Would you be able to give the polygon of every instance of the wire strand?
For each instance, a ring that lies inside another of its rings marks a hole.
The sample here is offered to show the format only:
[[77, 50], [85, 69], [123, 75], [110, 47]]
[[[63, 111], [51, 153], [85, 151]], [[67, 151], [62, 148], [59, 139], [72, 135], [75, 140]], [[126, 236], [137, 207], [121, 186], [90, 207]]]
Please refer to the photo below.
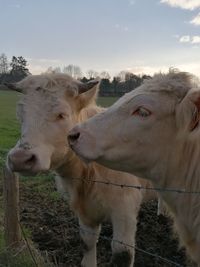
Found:
[[94, 180], [86, 178], [71, 178], [74, 180], [82, 180], [86, 182], [92, 182], [100, 184], [108, 185], [119, 187], [123, 189], [124, 188], [131, 188], [141, 190], [159, 191], [162, 192], [168, 192], [182, 194], [192, 194], [199, 195], [200, 197], [200, 191], [188, 191], [184, 189], [169, 188], [151, 187], [145, 187], [140, 185], [136, 185], [120, 184], [107, 181], [98, 180]]

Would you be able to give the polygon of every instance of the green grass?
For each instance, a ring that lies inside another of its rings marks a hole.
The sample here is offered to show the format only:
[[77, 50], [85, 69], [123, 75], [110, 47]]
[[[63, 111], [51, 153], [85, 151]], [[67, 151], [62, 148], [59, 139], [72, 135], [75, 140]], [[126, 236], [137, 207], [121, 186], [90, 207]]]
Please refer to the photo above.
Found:
[[19, 136], [19, 127], [18, 123], [16, 119], [16, 103], [19, 98], [19, 94], [15, 93], [16, 92], [4, 91], [0, 91], [0, 150], [5, 150], [11, 148], [16, 142]]
[[107, 107], [111, 105], [115, 102], [117, 101], [118, 97], [99, 97], [97, 100], [97, 104], [103, 106], [103, 107]]

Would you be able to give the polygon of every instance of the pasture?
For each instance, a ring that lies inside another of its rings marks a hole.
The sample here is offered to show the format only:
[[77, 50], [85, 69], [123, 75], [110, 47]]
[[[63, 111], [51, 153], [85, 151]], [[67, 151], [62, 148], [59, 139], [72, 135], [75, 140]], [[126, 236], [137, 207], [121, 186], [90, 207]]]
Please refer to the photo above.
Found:
[[[81, 256], [84, 248], [79, 237], [76, 218], [70, 210], [67, 201], [62, 199], [62, 197], [56, 192], [54, 183], [53, 174], [34, 177], [21, 177], [20, 182], [20, 208], [21, 220], [26, 233], [33, 241], [41, 253], [49, 262], [46, 266], [50, 266], [50, 261], [54, 266], [61, 267], [72, 267], [79, 266], [81, 260]], [[139, 218], [137, 237], [137, 247], [142, 249], [148, 252], [156, 254], [169, 259], [183, 266], [192, 266], [187, 261], [185, 257], [184, 251], [178, 248], [178, 242], [172, 232], [171, 221], [167, 218], [163, 216], [157, 216], [157, 204], [154, 200], [142, 206]], [[0, 168], [4, 164], [7, 151], [15, 144], [19, 136], [19, 125], [16, 119], [16, 103], [19, 97], [18, 93], [4, 91], [0, 91]], [[4, 255], [3, 232], [3, 208], [0, 208], [0, 266], [9, 267], [35, 266], [30, 258], [23, 258], [18, 263], [16, 258], [13, 260]], [[99, 241], [98, 248], [98, 264], [103, 267], [108, 261], [111, 252], [109, 240], [105, 240], [105, 236], [109, 239], [112, 235], [112, 231], [109, 223], [105, 223], [103, 227], [102, 236]], [[136, 251], [136, 257], [135, 266], [138, 267], [146, 266], [151, 267], [166, 267], [174, 266], [163, 262], [161, 259]], [[117, 98], [99, 98], [98, 103], [103, 106], [110, 106]], [[0, 175], [0, 189], [1, 195], [0, 202], [2, 207], [2, 178]]]

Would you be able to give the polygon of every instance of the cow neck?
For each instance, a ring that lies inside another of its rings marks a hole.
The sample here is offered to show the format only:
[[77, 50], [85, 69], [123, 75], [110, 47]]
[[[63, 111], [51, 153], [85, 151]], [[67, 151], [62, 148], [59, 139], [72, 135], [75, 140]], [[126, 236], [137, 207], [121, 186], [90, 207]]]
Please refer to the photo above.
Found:
[[[199, 162], [200, 156], [200, 144], [197, 143], [192, 140], [188, 141], [182, 142], [176, 146], [174, 154], [171, 158], [170, 164], [168, 168], [167, 176], [164, 180], [168, 181], [168, 186], [187, 191], [200, 191], [200, 166]], [[190, 198], [192, 195], [191, 193]]]
[[[182, 139], [181, 142], [176, 145], [168, 163], [165, 167], [165, 171], [160, 172], [160, 178], [153, 184], [158, 187], [165, 188], [179, 189], [184, 191], [191, 192], [187, 194], [174, 192], [167, 192], [161, 191], [160, 193], [174, 216], [176, 224], [180, 227], [184, 229], [184, 232], [190, 234], [185, 234], [184, 243], [190, 242], [190, 239], [194, 240], [197, 238], [192, 234], [199, 232], [199, 227], [200, 217], [199, 213], [200, 207], [200, 194], [191, 193], [193, 192], [200, 192], [200, 166], [199, 162], [200, 156], [200, 144], [194, 140], [186, 140], [184, 143]], [[200, 243], [200, 240], [197, 241]]]
[[70, 151], [67, 155], [64, 161], [64, 162], [56, 171], [61, 177], [65, 179], [70, 181], [70, 183], [75, 184], [73, 183], [77, 184], [82, 183], [83, 179], [87, 179], [87, 180], [94, 176], [95, 169], [94, 168], [92, 163], [88, 165], [86, 165], [78, 156], [77, 157], [73, 151]]

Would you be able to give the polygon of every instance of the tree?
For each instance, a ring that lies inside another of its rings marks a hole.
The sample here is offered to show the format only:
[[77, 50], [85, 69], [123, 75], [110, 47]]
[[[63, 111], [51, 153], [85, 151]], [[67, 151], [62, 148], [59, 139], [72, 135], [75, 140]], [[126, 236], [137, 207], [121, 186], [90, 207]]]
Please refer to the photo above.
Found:
[[89, 81], [89, 79], [88, 79], [84, 76], [85, 77], [81, 78], [81, 82], [85, 83]]
[[121, 71], [120, 71], [118, 75], [116, 76], [119, 77], [120, 81], [125, 81], [125, 78], [127, 74], [127, 71], [123, 71], [125, 70]]
[[111, 77], [110, 76], [108, 72], [104, 71], [100, 73], [100, 78], [102, 79], [106, 79], [110, 80]]
[[100, 88], [100, 95], [103, 96], [107, 96], [111, 95], [112, 91], [112, 89], [111, 84], [109, 79], [101, 79]]
[[143, 74], [141, 78], [142, 80], [142, 81], [153, 78], [149, 75]]
[[116, 95], [117, 95], [117, 92], [119, 88], [120, 81], [120, 77], [116, 76], [118, 77], [114, 77], [112, 83], [113, 94]]
[[142, 81], [142, 79], [138, 74], [138, 76], [132, 73], [128, 72], [127, 72], [125, 76], [125, 84], [126, 92], [128, 92], [132, 90], [141, 85]]
[[8, 68], [9, 68], [7, 56], [3, 53], [0, 55], [0, 74], [4, 74], [8, 73]]
[[14, 80], [17, 81], [21, 80], [22, 79], [31, 73], [29, 71], [28, 69], [27, 66], [28, 65], [26, 59], [22, 57], [23, 56], [17, 57], [13, 56], [12, 59], [11, 64], [10, 62], [11, 69], [10, 73]]
[[94, 79], [98, 77], [98, 72], [97, 72], [94, 70], [91, 69], [87, 71], [87, 75], [88, 79]]
[[45, 72], [46, 74], [50, 74], [54, 72], [53, 69], [53, 67], [52, 66], [48, 67], [48, 68]]
[[63, 69], [63, 73], [65, 73], [76, 79], [81, 79], [83, 75], [82, 74], [81, 68], [79, 66], [71, 64], [68, 64], [70, 65], [64, 67]]

